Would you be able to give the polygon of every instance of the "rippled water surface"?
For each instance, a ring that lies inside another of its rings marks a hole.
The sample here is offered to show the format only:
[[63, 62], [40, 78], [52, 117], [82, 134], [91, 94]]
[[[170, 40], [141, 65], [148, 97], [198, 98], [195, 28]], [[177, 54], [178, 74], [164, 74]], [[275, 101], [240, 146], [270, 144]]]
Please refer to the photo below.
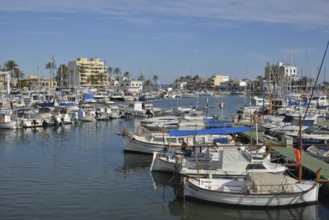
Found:
[[[132, 119], [120, 119], [106, 122], [90, 123], [83, 123], [55, 128], [26, 129], [17, 131], [0, 130], [0, 219], [164, 219], [295, 219], [328, 219], [329, 213], [328, 208], [322, 202], [316, 205], [297, 207], [286, 209], [244, 209], [211, 204], [197, 201], [184, 201], [176, 199], [173, 187], [178, 180], [169, 174], [157, 173], [150, 174], [149, 167], [152, 159], [150, 155], [143, 155], [122, 153], [124, 143], [122, 137], [114, 135], [115, 131], [121, 131], [125, 126], [128, 130], [132, 130], [139, 124], [138, 120]], [[239, 105], [243, 105], [247, 100], [243, 97], [222, 96], [224, 97], [208, 97], [209, 115], [221, 115], [218, 105], [223, 100], [225, 104], [223, 115], [227, 117], [231, 116]], [[194, 106], [205, 107], [208, 98], [203, 97], [199, 99], [171, 99], [159, 101], [153, 105], [174, 109], [178, 106]]]

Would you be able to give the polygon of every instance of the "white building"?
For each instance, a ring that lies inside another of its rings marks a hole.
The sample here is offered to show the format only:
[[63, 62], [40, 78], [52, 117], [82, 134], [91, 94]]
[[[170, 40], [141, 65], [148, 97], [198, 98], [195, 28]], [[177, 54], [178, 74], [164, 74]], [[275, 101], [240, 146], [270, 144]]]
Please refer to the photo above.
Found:
[[270, 65], [268, 62], [267, 65], [265, 68], [265, 79], [268, 80], [272, 81], [273, 80], [277, 82], [286, 82], [291, 80], [293, 81], [298, 80], [297, 73], [297, 67], [295, 66], [283, 64], [284, 63], [280, 62], [279, 63], [275, 65]]
[[142, 91], [143, 89], [143, 82], [139, 80], [130, 79], [129, 77], [111, 77], [110, 80], [109, 85], [112, 90], [117, 92], [122, 91], [125, 93], [138, 93]]

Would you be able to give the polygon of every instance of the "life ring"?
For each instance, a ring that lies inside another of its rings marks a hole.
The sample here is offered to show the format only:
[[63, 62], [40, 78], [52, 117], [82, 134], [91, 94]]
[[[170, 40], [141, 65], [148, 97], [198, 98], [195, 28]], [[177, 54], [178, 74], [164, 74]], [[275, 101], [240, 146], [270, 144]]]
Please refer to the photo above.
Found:
[[146, 128], [145, 128], [141, 126], [137, 128], [136, 134], [139, 136], [144, 136], [148, 133], [147, 132]]

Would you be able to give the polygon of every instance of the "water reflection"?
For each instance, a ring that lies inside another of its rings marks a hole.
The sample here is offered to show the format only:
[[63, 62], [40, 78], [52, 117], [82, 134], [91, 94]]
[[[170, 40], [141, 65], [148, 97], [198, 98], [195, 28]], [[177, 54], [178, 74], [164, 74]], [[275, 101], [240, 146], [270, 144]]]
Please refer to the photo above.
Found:
[[152, 155], [143, 154], [129, 153], [125, 153], [127, 152], [123, 153], [123, 165], [118, 167], [115, 171], [122, 172], [124, 175], [125, 176], [130, 174], [139, 173], [149, 172], [149, 168], [152, 161]]
[[[249, 208], [239, 208], [231, 206], [219, 205], [205, 203], [203, 202], [186, 200], [185, 202], [179, 201], [174, 201], [169, 203], [169, 211], [175, 215], [175, 213], [179, 213], [179, 216], [183, 216], [188, 219], [219, 219], [217, 218], [226, 219], [254, 219], [252, 220], [261, 219], [314, 219], [318, 219], [317, 205], [312, 205], [296, 207], [271, 209], [261, 208], [247, 209]], [[180, 208], [180, 211], [176, 210]]]
[[173, 188], [173, 192], [175, 195], [175, 188], [178, 186], [179, 182], [179, 175], [175, 175], [170, 173], [165, 172], [161, 172], [153, 171], [154, 172], [149, 172], [151, 173], [151, 177], [153, 182], [153, 186], [154, 190], [156, 190], [167, 187], [168, 186]]
[[168, 208], [171, 215], [181, 217], [181, 219], [230, 219], [269, 219], [319, 219], [318, 212], [318, 206], [317, 204], [302, 206], [295, 206], [287, 208], [254, 208], [230, 206], [205, 202], [196, 200], [189, 200], [177, 199], [172, 196], [175, 195], [175, 189], [178, 185], [179, 177], [166, 173], [156, 172], [152, 172], [152, 178], [155, 191], [156, 190], [167, 189], [171, 186], [173, 194], [167, 196], [174, 199], [168, 202]]

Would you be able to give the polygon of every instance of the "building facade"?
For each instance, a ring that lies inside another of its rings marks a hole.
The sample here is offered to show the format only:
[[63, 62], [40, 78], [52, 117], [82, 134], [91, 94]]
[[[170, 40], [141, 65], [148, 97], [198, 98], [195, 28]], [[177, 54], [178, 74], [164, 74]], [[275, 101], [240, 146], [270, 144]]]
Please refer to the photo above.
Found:
[[210, 84], [209, 86], [213, 88], [218, 87], [219, 87], [220, 84], [224, 82], [228, 82], [230, 80], [229, 77], [230, 76], [224, 75], [212, 75], [209, 80], [209, 84]]
[[281, 82], [286, 82], [290, 80], [294, 81], [298, 79], [297, 74], [297, 68], [296, 66], [286, 65], [281, 62], [277, 63], [279, 64], [271, 65], [268, 62], [265, 68], [265, 80], [270, 81]]
[[51, 88], [55, 89], [57, 87], [57, 83], [55, 79], [49, 80], [49, 79], [44, 77], [40, 78], [36, 75], [30, 74], [26, 79], [22, 79], [21, 82], [27, 82], [24, 84], [26, 84], [29, 90], [34, 90], [47, 89]]
[[111, 77], [109, 81], [109, 88], [116, 92], [122, 91], [125, 93], [138, 93], [142, 91], [143, 89], [143, 82], [140, 80], [131, 79], [128, 77]]
[[96, 58], [78, 58], [74, 61], [70, 61], [68, 64], [68, 74], [64, 76], [64, 81], [68, 81], [67, 82], [69, 88], [80, 87], [104, 87], [108, 86], [107, 73], [107, 67], [104, 61], [101, 61], [100, 58], [94, 57]]

